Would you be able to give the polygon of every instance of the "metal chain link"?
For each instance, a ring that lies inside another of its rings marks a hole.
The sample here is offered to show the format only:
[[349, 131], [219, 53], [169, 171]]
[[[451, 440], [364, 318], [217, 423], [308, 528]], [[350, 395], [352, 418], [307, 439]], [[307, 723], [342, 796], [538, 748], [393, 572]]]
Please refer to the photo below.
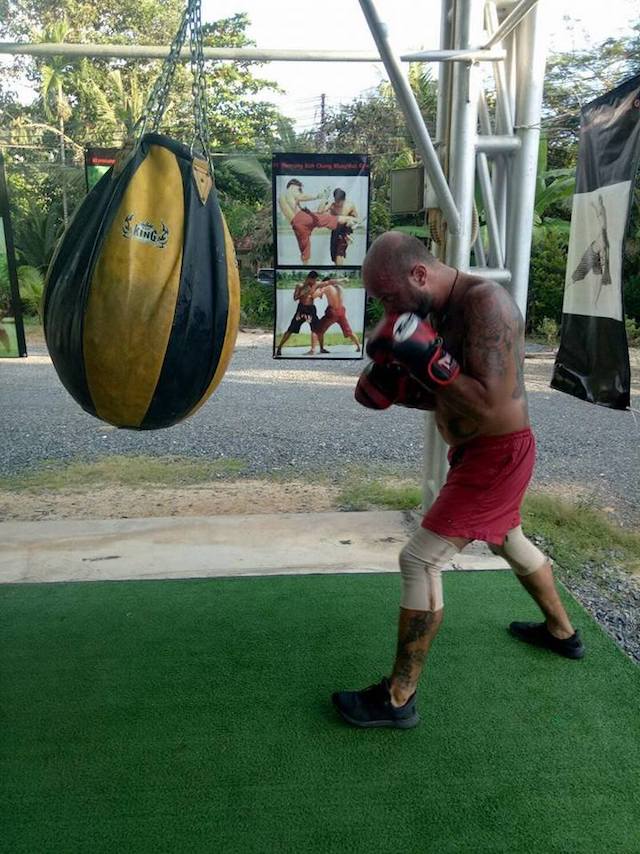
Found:
[[199, 141], [204, 155], [211, 166], [210, 143], [208, 131], [206, 85], [204, 73], [204, 64], [203, 41], [201, 14], [201, 0], [191, 0], [190, 40], [192, 78], [192, 89], [195, 132], [191, 147], [192, 151], [196, 141]]
[[151, 129], [156, 132], [166, 107], [166, 101], [179, 59], [181, 50], [184, 42], [189, 21], [189, 4], [183, 14], [179, 28], [170, 47], [169, 54], [163, 62], [161, 71], [154, 84], [142, 114], [138, 122], [139, 128], [137, 135], [138, 142], [146, 130], [147, 126], [151, 120]]
[[163, 64], [162, 69], [154, 84], [141, 117], [138, 122], [139, 126], [135, 142], [139, 142], [149, 124], [153, 132], [158, 130], [167, 105], [167, 100], [188, 29], [190, 43], [192, 82], [193, 111], [195, 132], [191, 147], [191, 152], [198, 140], [213, 173], [210, 151], [210, 140], [208, 130], [206, 90], [201, 13], [201, 0], [188, 0], [179, 28], [171, 45], [169, 53]]

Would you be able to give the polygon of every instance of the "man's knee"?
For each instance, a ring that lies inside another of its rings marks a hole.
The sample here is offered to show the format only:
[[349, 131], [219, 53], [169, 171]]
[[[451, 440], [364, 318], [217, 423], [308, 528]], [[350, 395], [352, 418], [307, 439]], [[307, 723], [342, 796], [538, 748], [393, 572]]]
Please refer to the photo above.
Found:
[[493, 553], [502, 557], [508, 562], [517, 575], [529, 575], [541, 569], [549, 560], [544, 553], [526, 538], [520, 525], [508, 532], [501, 546], [489, 543], [489, 548]]
[[403, 587], [401, 607], [408, 610], [439, 611], [443, 608], [442, 570], [458, 550], [454, 544], [427, 529], [419, 528], [400, 552], [399, 558]]

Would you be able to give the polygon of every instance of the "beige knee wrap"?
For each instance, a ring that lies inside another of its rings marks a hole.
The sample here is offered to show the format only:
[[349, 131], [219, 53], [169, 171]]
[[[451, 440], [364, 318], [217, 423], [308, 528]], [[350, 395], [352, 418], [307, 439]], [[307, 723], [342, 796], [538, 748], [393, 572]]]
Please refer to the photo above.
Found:
[[424, 528], [419, 528], [400, 552], [399, 559], [403, 585], [401, 608], [424, 611], [439, 611], [443, 606], [443, 596], [441, 572], [457, 551], [453, 544], [436, 534]]
[[520, 526], [508, 531], [502, 546], [490, 545], [490, 551], [503, 557], [510, 565], [517, 575], [528, 575], [542, 568], [548, 559], [537, 547], [526, 538]]

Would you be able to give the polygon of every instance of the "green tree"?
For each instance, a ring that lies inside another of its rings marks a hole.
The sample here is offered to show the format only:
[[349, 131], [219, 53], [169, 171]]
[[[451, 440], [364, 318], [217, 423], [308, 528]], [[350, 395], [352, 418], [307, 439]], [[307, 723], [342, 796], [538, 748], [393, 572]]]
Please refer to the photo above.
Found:
[[600, 43], [589, 45], [575, 51], [551, 54], [547, 62], [545, 75], [543, 109], [543, 125], [547, 130], [549, 141], [549, 165], [552, 169], [572, 166], [576, 163], [581, 106], [608, 91], [637, 72], [637, 58], [640, 53], [640, 23], [635, 23], [632, 34], [618, 39], [610, 38]]
[[534, 208], [533, 237], [534, 244], [542, 240], [550, 229], [562, 234], [566, 241], [569, 235], [572, 197], [575, 189], [575, 167], [548, 170], [548, 140], [546, 134], [542, 134], [540, 141], [538, 159]]
[[[409, 218], [392, 218], [390, 214], [390, 169], [413, 165], [417, 162], [417, 153], [403, 115], [389, 83], [382, 83], [371, 93], [329, 112], [325, 127], [328, 151], [364, 151], [372, 156], [374, 167], [372, 171], [372, 191], [370, 211], [370, 235], [374, 237], [396, 224], [417, 224]], [[437, 103], [437, 87], [431, 76], [428, 66], [413, 63], [409, 69], [409, 80], [430, 133], [434, 134]]]
[[[16, 226], [23, 236], [24, 255], [40, 259], [48, 255], [48, 242], [42, 234], [42, 213], [49, 212], [57, 223], [82, 196], [82, 148], [89, 144], [121, 144], [141, 114], [150, 89], [161, 68], [160, 60], [69, 59], [55, 56], [49, 61], [25, 59], [20, 70], [41, 93], [41, 97], [25, 108], [7, 91], [0, 90], [0, 108], [10, 142], [21, 146], [9, 160], [12, 203], [17, 213]], [[184, 8], [183, 0], [167, 0], [160, 4], [146, 0], [105, 0], [100, 5], [74, 0], [27, 0], [9, 5], [11, 14], [0, 23], [0, 33], [9, 38], [31, 40], [36, 36], [50, 40], [170, 44]], [[271, 151], [283, 134], [292, 133], [292, 126], [264, 96], [275, 90], [273, 83], [254, 74], [249, 63], [205, 62], [209, 132], [215, 152], [258, 153], [261, 165], [268, 171]], [[235, 170], [222, 158], [216, 157], [216, 183], [224, 203], [237, 230], [248, 229], [251, 216], [259, 216], [258, 228], [267, 218], [259, 212], [265, 205], [264, 189], [248, 175]], [[187, 62], [178, 64], [161, 131], [190, 144], [194, 137], [191, 72]], [[213, 46], [238, 47], [252, 44], [246, 35], [248, 17], [239, 14], [204, 25], [204, 44]], [[55, 134], [58, 162], [50, 162], [40, 149], [52, 149]], [[76, 169], [72, 172], [63, 168], [71, 156]], [[59, 163], [64, 148], [65, 162]]]
[[[52, 56], [40, 66], [41, 84], [41, 94], [45, 117], [50, 121], [57, 121], [59, 132], [59, 149], [61, 169], [63, 220], [66, 227], [68, 220], [68, 207], [65, 170], [66, 163], [65, 140], [65, 121], [71, 116], [71, 107], [65, 92], [65, 86], [70, 69], [70, 64], [64, 56]], [[69, 32], [69, 27], [65, 19], [47, 26], [43, 32], [40, 40], [44, 42], [65, 42]]]
[[546, 317], [559, 324], [561, 320], [564, 291], [568, 237], [556, 230], [550, 229], [543, 232], [539, 240], [532, 248], [529, 281], [527, 316], [527, 325], [529, 332], [537, 329]]

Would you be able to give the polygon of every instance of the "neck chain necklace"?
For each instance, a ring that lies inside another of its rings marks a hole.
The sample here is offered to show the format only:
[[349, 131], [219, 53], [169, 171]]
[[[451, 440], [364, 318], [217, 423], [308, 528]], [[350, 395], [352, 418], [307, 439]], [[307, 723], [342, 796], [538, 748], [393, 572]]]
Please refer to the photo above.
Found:
[[446, 323], [449, 317], [449, 313], [450, 301], [457, 283], [460, 271], [456, 269], [455, 276], [447, 298], [444, 304], [442, 313], [438, 315], [434, 313], [439, 322], [437, 324], [433, 324], [437, 328], [443, 327]]

